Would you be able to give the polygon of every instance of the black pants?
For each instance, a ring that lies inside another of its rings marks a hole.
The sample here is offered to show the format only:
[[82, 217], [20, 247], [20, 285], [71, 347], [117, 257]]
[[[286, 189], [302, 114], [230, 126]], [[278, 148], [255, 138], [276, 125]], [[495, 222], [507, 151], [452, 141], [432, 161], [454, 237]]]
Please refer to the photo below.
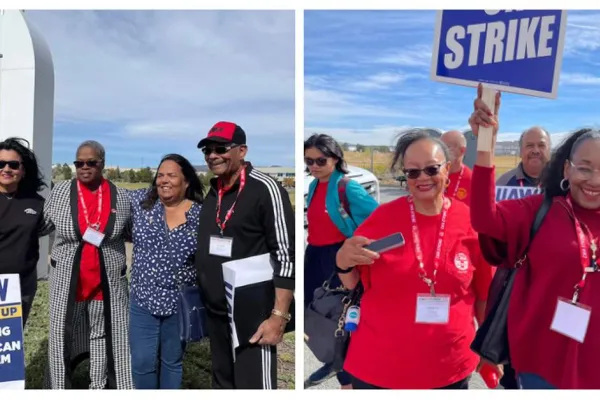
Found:
[[241, 344], [236, 350], [235, 362], [233, 361], [232, 346], [230, 339], [230, 329], [227, 316], [220, 316], [207, 312], [212, 364], [212, 389], [277, 389], [277, 346], [268, 346], [245, 344]]
[[504, 375], [500, 380], [500, 384], [503, 388], [508, 390], [519, 389], [519, 385], [518, 385], [515, 372], [511, 364], [506, 364], [508, 365], [504, 365]]
[[[433, 389], [461, 389], [465, 390], [468, 389], [469, 385], [470, 376], [460, 381], [455, 383], [444, 387], [438, 388]], [[353, 377], [352, 385], [353, 389], [384, 389], [371, 384], [370, 384]]]

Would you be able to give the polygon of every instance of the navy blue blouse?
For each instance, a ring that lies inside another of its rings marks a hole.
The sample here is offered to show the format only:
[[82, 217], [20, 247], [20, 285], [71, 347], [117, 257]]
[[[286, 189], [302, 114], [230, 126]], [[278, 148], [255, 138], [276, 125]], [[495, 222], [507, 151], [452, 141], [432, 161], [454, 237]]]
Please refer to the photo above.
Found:
[[176, 313], [179, 289], [182, 284], [197, 285], [194, 260], [197, 244], [197, 235], [201, 205], [195, 202], [186, 213], [186, 222], [172, 230], [168, 230], [164, 216], [164, 208], [159, 199], [150, 210], [142, 209], [140, 202], [145, 199], [149, 189], [129, 191], [131, 200], [132, 222], [133, 256], [131, 276], [131, 293], [132, 301], [157, 316], [167, 316]]

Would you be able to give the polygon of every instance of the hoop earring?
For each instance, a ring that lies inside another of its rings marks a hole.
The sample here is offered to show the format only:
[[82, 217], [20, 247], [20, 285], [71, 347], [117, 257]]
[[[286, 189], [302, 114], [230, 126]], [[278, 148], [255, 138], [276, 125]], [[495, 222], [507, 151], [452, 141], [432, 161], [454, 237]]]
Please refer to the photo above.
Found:
[[[563, 178], [560, 182], [559, 187], [560, 185], [561, 190], [565, 192], [569, 190], [570, 186], [569, 182], [568, 180]], [[567, 183], [567, 187], [564, 187], [565, 182]]]

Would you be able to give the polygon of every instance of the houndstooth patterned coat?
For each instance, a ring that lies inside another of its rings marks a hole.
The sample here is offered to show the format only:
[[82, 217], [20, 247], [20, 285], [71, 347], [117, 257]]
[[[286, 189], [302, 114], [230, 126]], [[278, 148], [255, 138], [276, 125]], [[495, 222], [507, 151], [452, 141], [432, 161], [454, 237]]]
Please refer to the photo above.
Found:
[[[49, 276], [50, 294], [50, 321], [48, 365], [45, 386], [50, 389], [72, 389], [72, 373], [75, 366], [90, 355], [89, 324], [86, 318], [81, 318], [76, 327], [73, 323], [75, 299], [78, 282], [82, 247], [82, 236], [79, 229], [78, 194], [75, 179], [57, 184], [46, 201], [44, 207], [44, 224], [42, 235], [55, 231], [55, 239], [51, 254], [51, 268]], [[111, 212], [105, 232], [105, 238], [100, 247], [101, 285], [104, 301], [104, 324], [106, 335], [107, 379], [107, 387], [113, 389], [133, 389], [128, 333], [129, 329], [129, 298], [124, 233], [130, 222], [130, 206], [127, 191], [109, 182], [111, 201]]]

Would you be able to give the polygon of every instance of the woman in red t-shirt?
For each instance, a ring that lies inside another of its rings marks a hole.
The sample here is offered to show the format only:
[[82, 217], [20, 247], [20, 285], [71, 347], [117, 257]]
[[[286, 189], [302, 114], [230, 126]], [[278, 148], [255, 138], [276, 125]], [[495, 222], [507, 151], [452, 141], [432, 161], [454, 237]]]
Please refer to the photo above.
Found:
[[[354, 181], [343, 180], [348, 172], [342, 148], [332, 137], [322, 134], [315, 134], [306, 140], [304, 144], [305, 163], [314, 180], [310, 185], [307, 197], [308, 244], [305, 253], [304, 288], [304, 296], [305, 308], [313, 301], [313, 292], [335, 273], [335, 256], [345, 239], [351, 236], [355, 229], [368, 217], [378, 204], [361, 185]], [[307, 387], [317, 384], [329, 378], [334, 372], [328, 363], [309, 376], [306, 382]], [[351, 378], [342, 371], [337, 373], [337, 379], [343, 389], [351, 389]], [[341, 285], [339, 280], [335, 279], [332, 283], [333, 287]], [[344, 194], [340, 197], [345, 197], [347, 201], [339, 198], [342, 190]], [[340, 185], [345, 183], [341, 191]]]
[[[494, 151], [478, 152], [471, 184], [479, 189], [472, 194], [471, 212], [473, 227], [482, 234], [480, 240], [487, 260], [497, 260], [499, 265], [512, 265], [526, 257], [523, 267], [516, 273], [508, 311], [508, 335], [511, 361], [522, 389], [600, 389], [597, 367], [600, 356], [600, 274], [597, 263], [600, 232], [600, 131], [584, 129], [572, 134], [557, 148], [542, 175], [541, 184], [544, 195], [536, 195], [517, 200], [495, 201], [494, 166]], [[470, 122], [474, 134], [478, 134], [479, 125], [498, 125], [497, 117], [500, 100], [497, 95], [495, 115], [481, 102], [481, 87]], [[529, 243], [529, 232], [545, 194], [553, 202], [534, 239]]]
[[[417, 129], [407, 133], [400, 138], [396, 147], [392, 171], [399, 165], [406, 176], [409, 195], [382, 205], [356, 230], [354, 237], [346, 241], [337, 255], [337, 271], [346, 288], [353, 288], [361, 281], [364, 287], [364, 293], [360, 305], [360, 318], [357, 330], [352, 335], [344, 369], [354, 377], [353, 389], [387, 388], [392, 389], [467, 389], [470, 375], [477, 369], [480, 359], [469, 348], [475, 334], [475, 317], [482, 321], [486, 298], [493, 271], [480, 254], [477, 235], [471, 227], [468, 206], [461, 202], [445, 197], [444, 192], [448, 182], [449, 150], [439, 139], [432, 137], [425, 131]], [[400, 247], [377, 254], [363, 248], [373, 241], [400, 232], [406, 242]]]

